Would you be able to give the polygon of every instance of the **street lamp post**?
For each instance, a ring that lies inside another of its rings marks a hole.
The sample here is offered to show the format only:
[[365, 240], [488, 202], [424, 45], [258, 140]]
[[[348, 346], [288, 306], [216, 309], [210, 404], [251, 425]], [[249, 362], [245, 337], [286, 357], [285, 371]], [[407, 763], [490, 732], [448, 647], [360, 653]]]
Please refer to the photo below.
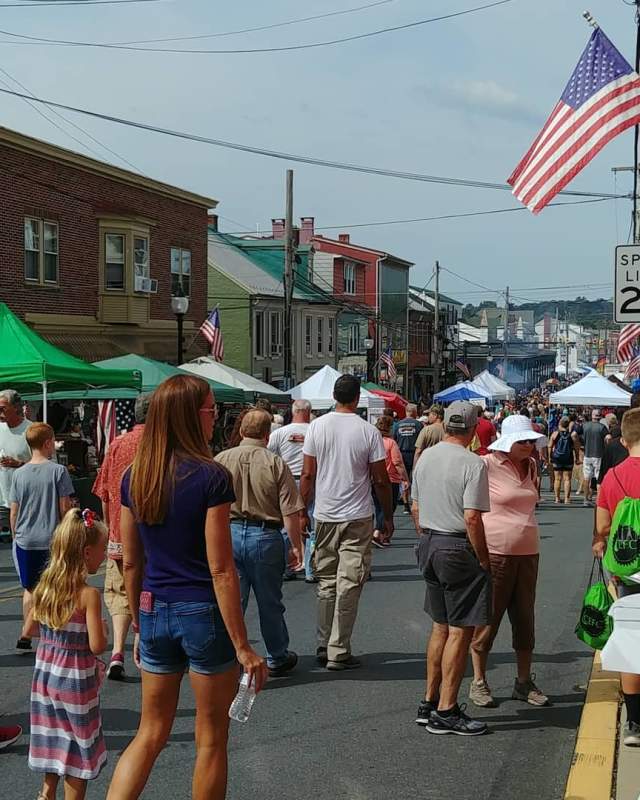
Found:
[[177, 323], [177, 365], [183, 364], [183, 323], [185, 314], [188, 312], [189, 304], [189, 298], [185, 297], [180, 284], [177, 295], [171, 297], [171, 308], [176, 317]]

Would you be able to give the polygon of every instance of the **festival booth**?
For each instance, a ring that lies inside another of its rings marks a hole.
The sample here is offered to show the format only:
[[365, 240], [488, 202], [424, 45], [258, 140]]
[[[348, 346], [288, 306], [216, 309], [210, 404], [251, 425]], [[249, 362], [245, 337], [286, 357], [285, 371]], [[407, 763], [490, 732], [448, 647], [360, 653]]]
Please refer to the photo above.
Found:
[[211, 357], [202, 357], [180, 365], [180, 369], [197, 375], [209, 381], [215, 381], [243, 392], [244, 402], [253, 403], [259, 398], [264, 398], [277, 405], [289, 406], [290, 400], [288, 394], [252, 376], [218, 362]]
[[[296, 386], [291, 390], [290, 394], [293, 399], [304, 399], [310, 402], [314, 411], [326, 411], [332, 409], [335, 404], [333, 396], [333, 390], [336, 380], [343, 374], [327, 365], [309, 378]], [[368, 420], [373, 423], [384, 413], [385, 403], [382, 397], [361, 387], [359, 408], [366, 409]]]
[[568, 407], [583, 406], [612, 407], [629, 407], [631, 402], [631, 394], [618, 386], [594, 370], [578, 381], [560, 391], [550, 394], [549, 403]]
[[387, 407], [394, 411], [398, 419], [404, 419], [406, 415], [406, 408], [408, 401], [403, 397], [397, 393], [371, 382], [364, 382], [362, 387], [373, 394], [383, 398]]
[[492, 401], [499, 401], [511, 399], [515, 397], [515, 390], [504, 381], [491, 373], [487, 370], [484, 371], [475, 376], [471, 382], [471, 387], [477, 391], [484, 394]]
[[436, 403], [448, 404], [457, 401], [469, 401], [475, 405], [479, 405], [484, 408], [486, 404], [487, 396], [474, 388], [471, 382], [465, 381], [435, 394], [433, 398]]

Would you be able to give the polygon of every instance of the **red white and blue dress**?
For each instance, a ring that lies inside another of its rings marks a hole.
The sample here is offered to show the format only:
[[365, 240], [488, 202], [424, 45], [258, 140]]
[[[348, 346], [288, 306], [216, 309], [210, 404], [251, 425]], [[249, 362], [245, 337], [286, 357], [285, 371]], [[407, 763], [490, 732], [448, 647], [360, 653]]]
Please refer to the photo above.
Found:
[[102, 730], [99, 700], [99, 690], [104, 671], [104, 664], [92, 654], [89, 647], [85, 613], [76, 609], [68, 622], [61, 630], [54, 630], [40, 623], [40, 640], [38, 645], [31, 694], [31, 701], [29, 767], [35, 771], [66, 775], [88, 780], [97, 777], [106, 762], [106, 751]]

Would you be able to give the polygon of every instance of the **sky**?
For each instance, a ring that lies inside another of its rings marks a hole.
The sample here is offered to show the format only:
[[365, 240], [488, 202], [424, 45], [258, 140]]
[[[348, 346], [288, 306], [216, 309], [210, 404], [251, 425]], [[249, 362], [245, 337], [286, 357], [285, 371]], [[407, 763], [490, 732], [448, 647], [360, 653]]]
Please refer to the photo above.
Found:
[[[543, 124], [563, 90], [592, 31], [581, 17], [585, 4], [628, 61], [633, 61], [635, 38], [633, 9], [620, 0], [516, 0], [484, 11], [335, 46], [289, 52], [253, 54], [171, 54], [23, 44], [5, 32], [76, 41], [115, 42], [227, 32], [362, 6], [373, 0], [237, 0], [233, 3], [207, 0], [163, 0], [151, 3], [108, 5], [2, 8], [0, 20], [0, 87], [17, 89], [14, 78], [39, 97], [160, 126], [279, 151], [397, 170], [504, 183]], [[545, 210], [535, 218], [529, 211], [456, 219], [349, 229], [349, 225], [518, 207], [508, 191], [446, 186], [352, 173], [283, 161], [180, 140], [63, 112], [65, 116], [147, 175], [218, 199], [223, 231], [269, 230], [271, 217], [284, 216], [285, 168], [294, 168], [294, 216], [315, 216], [317, 229], [338, 225], [358, 243], [387, 251], [412, 262], [411, 283], [422, 286], [430, 280], [436, 258], [444, 268], [493, 291], [487, 291], [443, 271], [441, 290], [465, 302], [502, 298], [498, 292], [510, 285], [514, 300], [611, 296], [614, 247], [628, 242], [632, 205], [627, 199]], [[286, 46], [344, 37], [473, 8], [489, 0], [392, 0], [370, 9], [263, 31], [155, 46], [237, 49]], [[124, 166], [128, 166], [58, 117], [53, 121], [95, 151], [90, 153], [18, 98], [3, 95], [0, 125]], [[609, 144], [569, 187], [604, 193], [631, 192], [632, 173], [612, 174], [612, 167], [633, 164], [633, 134], [630, 130]]]

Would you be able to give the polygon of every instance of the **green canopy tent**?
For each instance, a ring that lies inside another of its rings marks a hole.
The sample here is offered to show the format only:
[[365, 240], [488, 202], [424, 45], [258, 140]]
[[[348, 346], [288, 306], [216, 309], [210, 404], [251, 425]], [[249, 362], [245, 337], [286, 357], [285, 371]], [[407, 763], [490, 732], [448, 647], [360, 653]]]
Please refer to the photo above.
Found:
[[[141, 392], [151, 392], [166, 379], [177, 374], [190, 374], [185, 371], [165, 363], [134, 354], [129, 354], [98, 362], [94, 362], [94, 366], [104, 369], [128, 369], [140, 371], [142, 378]], [[121, 399], [135, 399], [140, 392], [130, 389], [96, 389], [92, 388], [87, 390], [54, 392], [49, 394], [49, 400], [98, 400]], [[226, 403], [244, 403], [244, 395], [242, 391], [213, 380], [207, 380], [213, 391], [217, 402]], [[41, 395], [25, 395], [26, 400], [36, 400], [41, 399]]]
[[0, 387], [13, 388], [23, 393], [37, 385], [42, 386], [43, 420], [47, 418], [47, 401], [49, 391], [74, 390], [85, 387], [100, 388], [113, 387], [140, 390], [141, 376], [138, 370], [104, 369], [91, 365], [57, 348], [42, 338], [17, 317], [4, 303], [0, 303]]

